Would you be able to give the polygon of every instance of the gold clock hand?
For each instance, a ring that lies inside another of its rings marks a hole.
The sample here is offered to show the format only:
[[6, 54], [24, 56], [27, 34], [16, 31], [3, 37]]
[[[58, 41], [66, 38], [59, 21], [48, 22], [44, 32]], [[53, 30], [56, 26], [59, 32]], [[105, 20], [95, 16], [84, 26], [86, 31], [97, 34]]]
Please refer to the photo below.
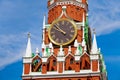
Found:
[[56, 30], [59, 31], [64, 34], [66, 33], [63, 32], [59, 29], [55, 27], [52, 27]]
[[58, 30], [64, 34], [66, 34], [66, 32], [61, 29], [58, 25], [55, 25]]

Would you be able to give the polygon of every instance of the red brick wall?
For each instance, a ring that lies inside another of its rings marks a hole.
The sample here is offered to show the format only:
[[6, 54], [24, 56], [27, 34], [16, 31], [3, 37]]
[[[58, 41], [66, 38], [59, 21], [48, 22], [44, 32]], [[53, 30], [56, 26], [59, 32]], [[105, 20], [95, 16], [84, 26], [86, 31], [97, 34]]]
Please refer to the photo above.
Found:
[[[83, 8], [73, 5], [65, 5], [67, 6], [66, 11], [67, 15], [71, 18], [76, 21], [82, 22], [83, 12], [86, 14], [85, 10]], [[50, 10], [49, 9], [48, 16], [48, 23], [50, 24], [61, 15], [62, 11], [62, 6], [58, 5], [60, 6], [57, 6], [53, 8]], [[61, 17], [64, 18], [65, 18], [65, 16]], [[79, 16], [79, 17], [78, 18], [78, 16]]]
[[30, 70], [30, 64], [26, 63], [24, 65], [24, 74], [29, 74]]
[[98, 60], [93, 60], [92, 63], [92, 71], [97, 71], [98, 69]]

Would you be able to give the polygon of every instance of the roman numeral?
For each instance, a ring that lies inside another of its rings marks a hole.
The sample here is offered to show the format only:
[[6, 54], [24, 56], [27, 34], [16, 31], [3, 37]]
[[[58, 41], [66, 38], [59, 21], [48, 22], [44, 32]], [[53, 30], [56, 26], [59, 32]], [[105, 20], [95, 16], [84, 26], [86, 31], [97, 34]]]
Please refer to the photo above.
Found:
[[70, 23], [68, 22], [65, 24], [68, 25]]
[[72, 27], [73, 26], [70, 26], [70, 30]]
[[70, 39], [66, 38], [67, 41], [70, 41], [68, 40]]
[[62, 21], [62, 25], [64, 25], [64, 21]]
[[63, 43], [63, 40], [60, 40], [61, 43]]
[[68, 35], [71, 37], [73, 37], [73, 34]]
[[55, 35], [50, 36], [54, 39], [55, 39]]
[[72, 33], [76, 31], [72, 30], [71, 30]]
[[51, 31], [51, 34], [54, 34], [56, 32]]
[[59, 40], [60, 39], [56, 38], [55, 41], [58, 42]]

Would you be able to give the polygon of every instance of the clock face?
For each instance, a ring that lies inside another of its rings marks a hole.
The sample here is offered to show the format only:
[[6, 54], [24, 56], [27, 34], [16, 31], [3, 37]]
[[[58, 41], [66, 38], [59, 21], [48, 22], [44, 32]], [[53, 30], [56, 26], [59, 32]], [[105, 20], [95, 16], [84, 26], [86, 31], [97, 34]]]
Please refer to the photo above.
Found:
[[77, 34], [77, 29], [75, 23], [70, 20], [66, 19], [60, 19], [58, 20], [53, 22], [50, 27], [48, 31], [48, 34], [49, 38], [51, 41], [52, 42], [57, 45], [66, 45], [71, 43], [75, 38]]

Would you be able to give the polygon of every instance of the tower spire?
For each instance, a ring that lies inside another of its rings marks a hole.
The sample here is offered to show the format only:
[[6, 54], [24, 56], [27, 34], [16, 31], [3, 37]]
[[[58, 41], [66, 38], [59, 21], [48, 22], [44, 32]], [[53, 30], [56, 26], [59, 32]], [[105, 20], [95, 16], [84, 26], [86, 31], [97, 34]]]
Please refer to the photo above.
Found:
[[94, 34], [92, 46], [91, 52], [92, 54], [96, 54], [98, 51], [97, 43], [96, 38], [96, 36], [95, 29], [93, 30], [94, 32], [93, 31]]
[[45, 29], [45, 25], [46, 21], [45, 18], [46, 16], [44, 14], [43, 25], [43, 29]]
[[30, 33], [28, 33], [28, 41], [26, 51], [25, 57], [31, 57], [32, 55], [31, 45], [30, 36], [31, 38]]
[[42, 40], [43, 38], [42, 43], [42, 48], [45, 48], [45, 42], [44, 44], [45, 39], [44, 41], [45, 37], [45, 34], [44, 36], [45, 32], [45, 16], [44, 14], [43, 25], [43, 31]]
[[84, 46], [84, 51], [86, 51], [86, 45], [84, 32], [85, 22], [84, 15], [84, 11], [83, 14], [83, 21], [82, 25], [83, 29], [83, 33], [82, 44], [83, 48]]
[[87, 49], [86, 46], [85, 37], [84, 32], [85, 34], [84, 30], [85, 24], [85, 20], [84, 16], [85, 16], [83, 11], [83, 21], [82, 25], [83, 29], [83, 35], [82, 46], [84, 47], [84, 51], [88, 50]]

